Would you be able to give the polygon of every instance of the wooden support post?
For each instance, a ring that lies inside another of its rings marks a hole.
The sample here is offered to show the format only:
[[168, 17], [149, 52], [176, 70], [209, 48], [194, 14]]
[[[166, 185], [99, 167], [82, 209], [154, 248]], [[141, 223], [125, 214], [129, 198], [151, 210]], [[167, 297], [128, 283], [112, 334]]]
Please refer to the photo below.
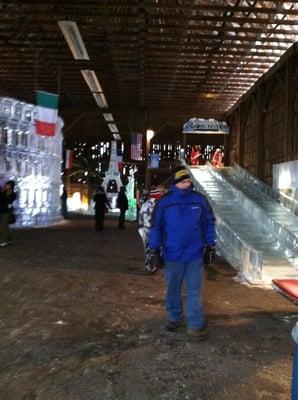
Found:
[[187, 140], [186, 133], [183, 133], [183, 140], [184, 156], [184, 160], [186, 163], [187, 157]]
[[[235, 110], [229, 117], [228, 115], [227, 124], [228, 124], [230, 133], [226, 139], [225, 137], [225, 142], [223, 143], [229, 142], [228, 148], [227, 150], [225, 146], [225, 166], [233, 166], [234, 162], [239, 161], [235, 159], [237, 158], [236, 154], [235, 154], [237, 150], [236, 148], [237, 142], [234, 135], [238, 135], [238, 119], [237, 110]], [[236, 129], [236, 134], [235, 132]]]
[[230, 147], [230, 135], [226, 134], [224, 136], [224, 165], [227, 166], [229, 165], [229, 161]]
[[261, 93], [261, 89], [262, 88], [258, 87], [257, 96], [257, 112], [256, 119], [257, 117], [256, 126], [256, 176], [260, 178], [262, 177], [264, 164], [263, 149], [264, 144], [263, 141], [264, 137], [263, 130], [263, 122], [264, 112], [262, 98]]
[[231, 158], [232, 158], [232, 162], [235, 162], [240, 165], [239, 159], [240, 143], [240, 107], [239, 107], [235, 110], [236, 130], [236, 131], [233, 138], [233, 149], [232, 147], [233, 154]]
[[65, 188], [69, 196], [70, 192], [70, 179], [69, 170], [67, 169], [64, 170], [63, 183]]
[[289, 118], [290, 120], [289, 111], [290, 107], [289, 100], [289, 71], [288, 58], [285, 63], [285, 83], [284, 88], [285, 88], [284, 92], [285, 110], [285, 135], [283, 157], [284, 161], [288, 161], [289, 159], [290, 141]]
[[149, 190], [150, 188], [151, 173], [150, 166], [149, 153], [150, 155], [150, 140], [148, 140], [148, 136], [146, 131], [145, 135], [146, 141], [146, 156], [145, 169], [146, 167], [145, 176], [145, 189]]
[[149, 121], [149, 112], [147, 108], [145, 111], [144, 119], [145, 121], [144, 125], [145, 135], [145, 189], [148, 190], [150, 189], [151, 172], [150, 167], [150, 162], [149, 158], [150, 150], [150, 141], [148, 137]]

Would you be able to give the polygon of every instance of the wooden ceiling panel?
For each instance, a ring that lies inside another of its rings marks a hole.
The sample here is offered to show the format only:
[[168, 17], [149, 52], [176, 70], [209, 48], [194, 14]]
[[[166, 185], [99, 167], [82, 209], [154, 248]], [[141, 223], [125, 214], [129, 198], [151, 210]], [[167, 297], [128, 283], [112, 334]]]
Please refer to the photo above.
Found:
[[[7, 0], [0, 5], [0, 42], [1, 54], [0, 77], [0, 93], [34, 102], [34, 89], [59, 91], [61, 115], [65, 119], [66, 139], [95, 139], [112, 136], [101, 114], [104, 110], [98, 107], [81, 73], [82, 69], [94, 70], [104, 91], [105, 96], [121, 135], [127, 135], [133, 130], [144, 131], [147, 125], [163, 136], [170, 136], [179, 134], [186, 119], [194, 116], [220, 118], [281, 56], [298, 38], [298, 1], [277, 1], [231, 0], [224, 2], [217, 0], [101, 0]], [[89, 56], [90, 60], [75, 60], [57, 23], [63, 19], [76, 22]], [[78, 117], [78, 122], [71, 126]]]

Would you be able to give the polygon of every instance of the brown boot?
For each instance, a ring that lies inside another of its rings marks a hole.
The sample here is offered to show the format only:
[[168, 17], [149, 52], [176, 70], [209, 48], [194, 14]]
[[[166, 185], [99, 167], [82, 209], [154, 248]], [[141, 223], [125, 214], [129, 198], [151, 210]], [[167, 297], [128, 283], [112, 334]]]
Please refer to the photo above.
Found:
[[200, 328], [189, 328], [187, 331], [187, 333], [191, 339], [199, 341], [203, 341], [207, 339], [207, 324], [206, 324]]

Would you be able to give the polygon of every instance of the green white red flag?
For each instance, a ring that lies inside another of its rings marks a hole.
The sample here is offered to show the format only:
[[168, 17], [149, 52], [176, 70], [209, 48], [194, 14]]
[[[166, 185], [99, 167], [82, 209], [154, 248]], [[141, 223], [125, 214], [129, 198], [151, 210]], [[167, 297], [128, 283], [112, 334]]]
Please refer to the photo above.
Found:
[[37, 104], [36, 109], [36, 123], [35, 125], [36, 129], [36, 133], [43, 136], [55, 136], [57, 119], [58, 117], [58, 107], [59, 95], [43, 91], [36, 91], [36, 100]]

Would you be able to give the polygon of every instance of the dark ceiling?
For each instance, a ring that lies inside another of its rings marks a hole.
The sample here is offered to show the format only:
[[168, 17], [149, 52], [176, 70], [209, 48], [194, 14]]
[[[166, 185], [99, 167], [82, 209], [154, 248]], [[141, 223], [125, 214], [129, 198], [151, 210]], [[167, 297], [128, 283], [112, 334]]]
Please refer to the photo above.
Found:
[[[121, 137], [126, 139], [132, 130], [143, 132], [148, 126], [156, 131], [161, 138], [178, 137], [185, 121], [192, 117], [222, 118], [228, 110], [280, 57], [298, 38], [298, 1], [264, 1], [242, 0], [219, 1], [187, 0], [32, 0], [8, 0], [1, 2], [0, 33], [1, 65], [0, 69], [1, 83], [0, 93], [34, 103], [34, 89], [60, 92], [60, 114], [65, 121], [65, 136], [67, 141], [109, 139], [112, 135], [101, 113], [108, 112], [112, 113]], [[75, 21], [89, 56], [89, 60], [75, 60], [57, 21]], [[94, 70], [108, 102], [108, 110], [99, 108], [81, 73], [82, 69]]]

